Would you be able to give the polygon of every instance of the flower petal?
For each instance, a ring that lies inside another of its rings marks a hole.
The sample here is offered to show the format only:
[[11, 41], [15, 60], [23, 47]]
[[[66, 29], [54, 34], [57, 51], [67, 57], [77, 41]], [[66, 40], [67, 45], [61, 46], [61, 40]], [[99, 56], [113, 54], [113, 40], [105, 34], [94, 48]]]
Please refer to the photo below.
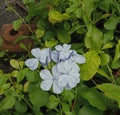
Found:
[[52, 67], [52, 72], [54, 79], [56, 79], [57, 80], [61, 74], [57, 71], [57, 65], [56, 65]]
[[57, 67], [58, 73], [59, 71], [62, 75], [64, 73], [65, 74], [70, 72], [71, 70], [72, 65], [71, 64], [67, 59], [66, 61], [58, 63]]
[[69, 76], [65, 75], [61, 75], [58, 80], [58, 82], [59, 86], [64, 87], [67, 85], [68, 79]]
[[40, 77], [44, 80], [52, 80], [52, 76], [49, 70], [45, 69], [43, 70], [41, 70], [40, 73]]
[[63, 49], [64, 48], [60, 45], [56, 45], [58, 46], [55, 46], [55, 49], [58, 51], [62, 51]]
[[73, 88], [74, 87], [77, 85], [77, 81], [76, 81], [75, 77], [71, 76], [69, 76], [68, 83], [69, 87]]
[[50, 90], [50, 89], [52, 85], [52, 81], [50, 80], [46, 80], [41, 82], [40, 87], [43, 88], [41, 89], [46, 91]]
[[41, 50], [41, 51], [40, 55], [39, 60], [41, 63], [46, 65], [51, 61], [50, 50], [48, 47], [47, 49], [45, 49]]
[[53, 91], [55, 94], [59, 94], [63, 91], [63, 87], [61, 87], [59, 86], [57, 81], [54, 81], [53, 84]]
[[84, 61], [86, 61], [84, 56], [80, 55], [74, 55], [73, 57], [73, 61], [75, 61], [77, 63], [82, 64], [86, 62]]
[[51, 57], [54, 62], [58, 62], [59, 60], [59, 54], [55, 49], [53, 52], [52, 50]]
[[64, 44], [63, 47], [64, 49], [69, 50], [71, 48], [71, 44]]
[[29, 59], [28, 58], [25, 62], [25, 65], [32, 70], [33, 70], [37, 69], [39, 61], [37, 60], [39, 59], [33, 58]]
[[32, 55], [38, 59], [40, 55], [40, 51], [41, 52], [39, 48], [35, 48], [31, 50]]

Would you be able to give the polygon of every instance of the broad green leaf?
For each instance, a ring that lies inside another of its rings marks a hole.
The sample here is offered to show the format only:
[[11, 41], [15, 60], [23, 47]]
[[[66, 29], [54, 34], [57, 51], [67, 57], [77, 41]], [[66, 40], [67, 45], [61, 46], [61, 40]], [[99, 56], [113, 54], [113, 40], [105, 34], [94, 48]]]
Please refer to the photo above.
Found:
[[23, 70], [20, 70], [17, 75], [17, 83], [21, 82], [25, 77], [25, 72], [27, 71]]
[[93, 51], [89, 51], [84, 55], [86, 59], [86, 63], [80, 66], [81, 70], [81, 77], [82, 79], [87, 81], [91, 79], [93, 76], [94, 78], [94, 76], [96, 73], [98, 69], [101, 62], [100, 58], [97, 53], [96, 51], [92, 50]]
[[110, 30], [104, 33], [102, 42], [105, 44], [109, 42], [114, 39], [114, 31], [112, 30]]
[[53, 24], [61, 22], [65, 20], [70, 19], [70, 17], [67, 13], [63, 13], [63, 14], [55, 10], [50, 10], [48, 15], [49, 17], [48, 18], [49, 22], [51, 22]]
[[113, 3], [113, 0], [100, 0], [100, 1], [98, 5], [100, 8], [101, 9], [106, 12], [109, 12], [110, 5], [114, 4]]
[[97, 72], [99, 74], [111, 81], [111, 80], [109, 76], [103, 69], [99, 68]]
[[70, 105], [66, 103], [63, 103], [62, 101], [61, 106], [62, 104], [62, 109], [65, 113], [69, 111], [70, 109]]
[[101, 65], [107, 65], [108, 64], [110, 59], [108, 58], [110, 58], [108, 54], [104, 53], [101, 53], [100, 55], [101, 61]]
[[58, 40], [62, 42], [63, 43], [69, 43], [71, 41], [71, 37], [69, 33], [65, 30], [63, 29], [59, 29], [58, 31], [57, 29], [57, 34]]
[[49, 107], [47, 108], [53, 109], [57, 107], [59, 103], [59, 99], [54, 96], [55, 95], [50, 95], [49, 100], [49, 102], [47, 106]]
[[70, 22], [65, 21], [64, 24], [64, 28], [66, 31], [70, 30], [70, 26], [71, 27], [69, 23]]
[[[1, 75], [0, 78], [0, 87], [5, 84], [5, 83], [7, 80], [4, 75]], [[1, 73], [0, 72], [0, 74], [1, 74]]]
[[15, 98], [12, 97], [12, 96], [9, 96], [5, 97], [2, 101], [1, 103], [0, 101], [0, 111], [8, 109], [10, 109], [14, 106], [15, 102]]
[[104, 83], [100, 85], [97, 85], [97, 88], [103, 92], [104, 92], [105, 95], [109, 98], [114, 100], [118, 102], [119, 106], [120, 109], [120, 86], [115, 84], [109, 83]]
[[37, 72], [36, 71], [32, 71], [32, 70], [27, 69], [25, 70], [25, 74], [26, 76], [28, 81], [32, 82], [36, 82], [39, 81], [39, 77], [40, 78]]
[[95, 89], [89, 89], [88, 91], [82, 92], [81, 93], [81, 94], [84, 99], [88, 100], [89, 103], [94, 107], [95, 107], [100, 110], [103, 111], [107, 109], [107, 103], [105, 99], [105, 96]]
[[45, 30], [39, 29], [37, 29], [35, 33], [37, 38], [39, 39], [42, 38], [45, 33]]
[[19, 62], [15, 59], [11, 59], [10, 61], [10, 65], [14, 68], [16, 69], [20, 69]]
[[24, 61], [19, 61], [19, 65], [21, 69], [23, 69], [24, 63]]
[[20, 101], [16, 101], [15, 103], [15, 107], [16, 111], [20, 112], [18, 113], [23, 113], [27, 111], [27, 104], [24, 102]]
[[12, 71], [10, 75], [13, 77], [17, 77], [19, 71], [17, 70], [13, 70], [15, 71]]
[[89, 18], [91, 14], [96, 8], [97, 6], [96, 3], [98, 3], [94, 0], [83, 0], [83, 2], [82, 9], [85, 10], [86, 13]]
[[90, 49], [93, 50], [99, 51], [101, 49], [102, 43], [102, 32], [94, 26], [90, 24], [87, 26], [88, 32], [86, 33], [85, 40], [85, 46]]
[[109, 20], [106, 20], [108, 21], [104, 23], [104, 25], [105, 29], [110, 30], [115, 30], [119, 21], [120, 21], [120, 17], [112, 16], [111, 16]]
[[45, 46], [50, 48], [58, 44], [58, 41], [54, 39], [53, 39], [49, 41], [45, 41]]
[[110, 43], [106, 43], [102, 48], [102, 50], [112, 48], [114, 46], [113, 43], [109, 42]]
[[22, 22], [19, 18], [17, 21], [16, 19], [13, 23], [13, 26], [14, 30], [18, 30], [20, 27], [22, 23]]
[[55, 38], [55, 33], [52, 31], [46, 31], [44, 36], [43, 37], [44, 41], [47, 41], [45, 40], [49, 41]]
[[28, 88], [30, 84], [30, 82], [28, 80], [24, 85], [24, 92], [28, 92]]
[[112, 62], [112, 68], [114, 69], [118, 69], [120, 66], [120, 41], [119, 39], [117, 46], [116, 44], [116, 49], [114, 58]]
[[70, 105], [72, 101], [75, 97], [75, 95], [72, 91], [66, 90], [62, 93], [63, 97], [63, 100], [66, 101], [67, 101]]
[[85, 105], [80, 109], [80, 110], [78, 115], [103, 115], [103, 112], [91, 106]]
[[47, 92], [43, 91], [39, 88], [34, 88], [34, 90], [30, 92], [29, 91], [29, 96], [31, 103], [35, 106], [40, 107], [44, 106], [48, 104], [49, 100], [48, 101], [49, 96]]

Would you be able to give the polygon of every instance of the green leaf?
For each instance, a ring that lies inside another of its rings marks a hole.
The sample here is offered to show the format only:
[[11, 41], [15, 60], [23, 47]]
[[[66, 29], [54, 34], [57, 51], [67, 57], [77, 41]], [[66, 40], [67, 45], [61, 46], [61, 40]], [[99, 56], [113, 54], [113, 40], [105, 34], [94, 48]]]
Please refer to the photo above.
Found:
[[68, 102], [70, 105], [75, 97], [75, 94], [70, 90], [69, 92], [69, 90], [65, 90], [62, 94], [63, 96], [63, 100]]
[[96, 51], [92, 50], [93, 51], [89, 51], [84, 55], [86, 59], [86, 63], [80, 66], [81, 70], [81, 78], [84, 80], [90, 80], [93, 76], [94, 78], [94, 76], [96, 73], [98, 69], [101, 62], [100, 58], [97, 53]]
[[45, 41], [45, 46], [50, 48], [58, 44], [58, 41], [54, 39], [53, 39], [49, 41]]
[[102, 53], [100, 55], [101, 61], [101, 65], [107, 65], [108, 64], [110, 59], [108, 58], [110, 58], [108, 54]]
[[70, 105], [66, 103], [63, 103], [62, 101], [61, 106], [62, 104], [62, 109], [65, 113], [69, 111], [70, 109]]
[[112, 62], [112, 68], [114, 69], [118, 69], [120, 66], [120, 41], [119, 39], [117, 46], [116, 44], [116, 49], [114, 58]]
[[31, 82], [35, 82], [39, 81], [39, 76], [37, 72], [35, 71], [31, 71], [33, 70], [26, 69], [25, 72], [26, 70], [25, 74], [27, 78], [27, 80]]
[[82, 7], [85, 11], [88, 17], [90, 17], [91, 13], [96, 9], [97, 5], [95, 4], [98, 3], [94, 0], [83, 0], [83, 7]]
[[45, 40], [49, 41], [55, 38], [55, 33], [52, 31], [46, 31], [45, 35], [43, 37], [44, 41], [47, 41]]
[[97, 72], [99, 74], [111, 81], [109, 76], [108, 75], [103, 69], [99, 68]]
[[14, 30], [18, 30], [20, 27], [22, 23], [22, 22], [19, 18], [17, 21], [16, 19], [13, 23], [13, 26]]
[[115, 30], [120, 19], [120, 17], [115, 16], [111, 16], [110, 19], [106, 20], [108, 21], [104, 23], [104, 25], [105, 29], [110, 30]]
[[16, 69], [20, 69], [19, 62], [15, 59], [11, 59], [10, 61], [10, 65], [14, 68]]
[[43, 107], [41, 106], [46, 106], [48, 104], [49, 100], [48, 101], [49, 96], [47, 92], [43, 91], [39, 88], [34, 88], [34, 91], [33, 89], [30, 93], [29, 91], [29, 97], [31, 102], [34, 106]]
[[59, 103], [59, 99], [54, 96], [55, 95], [50, 95], [49, 100], [49, 102], [47, 106], [51, 109], [55, 109], [58, 105]]
[[69, 33], [65, 30], [63, 29], [59, 29], [58, 31], [57, 29], [57, 34], [58, 40], [62, 42], [63, 43], [69, 43], [71, 41], [71, 37]]
[[12, 97], [12, 96], [8, 96], [4, 98], [0, 104], [0, 111], [8, 109], [10, 109], [14, 106], [15, 102], [15, 98]]
[[20, 70], [17, 75], [17, 83], [21, 82], [25, 77], [25, 70]]
[[86, 32], [85, 41], [85, 46], [90, 49], [93, 50], [99, 51], [101, 49], [102, 43], [102, 32], [94, 26], [93, 27], [90, 23], [87, 28], [88, 30], [87, 34]]
[[16, 111], [20, 112], [18, 113], [23, 113], [27, 111], [27, 104], [23, 102], [20, 101], [16, 101], [15, 103], [15, 107]]
[[28, 50], [26, 45], [22, 43], [20, 43], [20, 47], [26, 51]]
[[109, 12], [110, 5], [114, 4], [113, 3], [113, 0], [100, 0], [100, 1], [98, 5], [100, 8], [101, 9], [106, 12]]
[[102, 94], [95, 89], [89, 89], [88, 91], [82, 92], [81, 93], [82, 97], [87, 100], [88, 100], [89, 103], [94, 107], [95, 107], [100, 110], [103, 111], [107, 109], [107, 103], [103, 94]]
[[37, 38], [39, 39], [42, 38], [45, 33], [45, 30], [39, 29], [37, 29], [35, 33]]
[[106, 43], [102, 48], [102, 50], [106, 49], [111, 48], [113, 47], [113, 43], [109, 42], [110, 43]]
[[103, 112], [97, 109], [92, 107], [93, 106], [88, 106], [84, 105], [80, 110], [78, 115], [103, 115]]
[[119, 106], [120, 109], [120, 86], [115, 84], [109, 83], [104, 83], [100, 85], [97, 85], [97, 88], [103, 92], [104, 92], [105, 95], [109, 98], [114, 100], [118, 102]]
[[109, 42], [114, 39], [114, 31], [112, 30], [110, 30], [104, 33], [103, 41], [102, 41], [104, 44], [108, 42]]
[[51, 24], [59, 23], [70, 18], [70, 17], [67, 13], [63, 13], [63, 14], [55, 10], [50, 10], [48, 16], [49, 16], [48, 21], [49, 19], [49, 22], [53, 23]]

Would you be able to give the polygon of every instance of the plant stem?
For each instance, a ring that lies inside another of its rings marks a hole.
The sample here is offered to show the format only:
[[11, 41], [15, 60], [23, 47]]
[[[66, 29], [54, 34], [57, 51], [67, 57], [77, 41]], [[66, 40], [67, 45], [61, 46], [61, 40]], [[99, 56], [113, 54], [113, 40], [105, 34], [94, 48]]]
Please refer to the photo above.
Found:
[[23, 98], [22, 96], [23, 99], [30, 108], [34, 111], [35, 111], [33, 107], [31, 105], [24, 96]]
[[116, 82], [111, 70], [108, 64], [107, 63], [107, 68], [110, 74], [114, 84], [116, 84]]
[[62, 109], [60, 101], [60, 98], [58, 94], [57, 97], [59, 99], [59, 103], [60, 115], [62, 115]]

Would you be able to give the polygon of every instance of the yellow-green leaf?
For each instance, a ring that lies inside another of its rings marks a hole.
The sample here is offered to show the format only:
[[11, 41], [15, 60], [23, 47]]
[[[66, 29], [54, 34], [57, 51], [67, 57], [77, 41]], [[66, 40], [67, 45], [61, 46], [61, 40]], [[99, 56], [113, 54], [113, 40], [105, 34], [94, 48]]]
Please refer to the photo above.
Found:
[[17, 69], [20, 69], [19, 62], [17, 60], [13, 59], [10, 60], [10, 64], [13, 68]]
[[81, 65], [80, 69], [81, 67], [81, 78], [84, 80], [90, 80], [93, 76], [94, 78], [94, 76], [96, 73], [98, 69], [101, 62], [100, 58], [97, 53], [96, 51], [92, 50], [93, 51], [89, 51], [85, 54], [86, 62], [86, 63], [82, 65]]
[[120, 86], [115, 84], [109, 83], [104, 83], [100, 85], [97, 85], [97, 88], [103, 92], [104, 92], [104, 93], [107, 97], [112, 99], [118, 102], [119, 106], [120, 109]]

